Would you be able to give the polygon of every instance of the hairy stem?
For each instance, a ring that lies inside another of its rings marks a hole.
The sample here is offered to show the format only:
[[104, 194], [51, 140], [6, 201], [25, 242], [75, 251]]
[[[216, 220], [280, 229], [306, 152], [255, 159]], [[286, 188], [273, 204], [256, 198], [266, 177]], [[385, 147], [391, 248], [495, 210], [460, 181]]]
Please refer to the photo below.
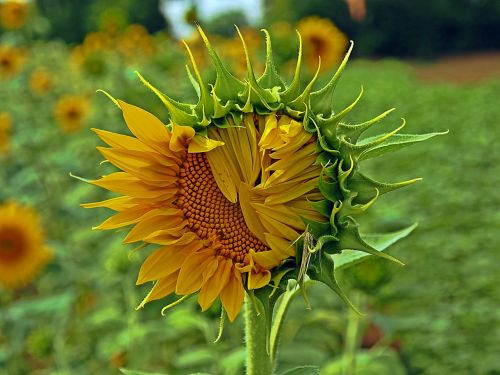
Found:
[[245, 303], [245, 329], [246, 337], [247, 359], [247, 375], [273, 375], [273, 365], [269, 351], [268, 344], [269, 333], [267, 327], [264, 311], [258, 312], [251, 299], [247, 295]]

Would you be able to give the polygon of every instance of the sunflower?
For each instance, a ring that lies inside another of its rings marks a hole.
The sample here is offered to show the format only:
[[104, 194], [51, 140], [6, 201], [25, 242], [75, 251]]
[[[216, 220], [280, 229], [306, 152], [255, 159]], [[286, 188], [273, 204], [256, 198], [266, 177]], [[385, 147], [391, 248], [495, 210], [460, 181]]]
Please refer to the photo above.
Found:
[[38, 95], [44, 94], [51, 88], [52, 84], [52, 80], [50, 75], [48, 71], [42, 68], [40, 68], [33, 71], [30, 76], [29, 81], [29, 86], [32, 92]]
[[127, 27], [120, 36], [117, 41], [117, 49], [122, 55], [128, 58], [141, 58], [153, 55], [156, 50], [156, 47], [153, 39], [145, 27], [139, 24], [132, 24]]
[[51, 258], [51, 251], [46, 247], [44, 235], [40, 222], [38, 214], [31, 208], [11, 202], [0, 205], [0, 285], [9, 288], [15, 288], [23, 286], [34, 278], [36, 274]]
[[15, 75], [21, 70], [25, 60], [25, 52], [23, 49], [0, 44], [0, 79], [6, 79], [10, 78]]
[[3, 28], [8, 29], [18, 29], [25, 25], [26, 21], [28, 17], [29, 9], [29, 3], [22, 1], [8, 1], [10, 0], [0, 3], [0, 24]]
[[132, 136], [92, 129], [110, 147], [97, 147], [104, 158], [120, 170], [97, 179], [86, 181], [120, 195], [104, 201], [84, 204], [86, 208], [105, 207], [116, 213], [94, 229], [107, 230], [130, 227], [123, 243], [153, 244], [158, 247], [143, 261], [136, 284], [154, 282], [153, 288], [139, 306], [175, 293], [182, 300], [197, 292], [201, 310], [207, 310], [218, 297], [230, 320], [234, 320], [240, 311], [245, 294], [254, 295], [254, 291], [277, 288], [283, 280], [290, 278], [300, 280], [305, 274], [328, 285], [347, 301], [334, 280], [331, 254], [339, 253], [344, 249], [352, 249], [394, 260], [391, 256], [374, 250], [360, 235], [355, 217], [363, 212], [382, 194], [409, 184], [417, 180], [394, 184], [379, 183], [360, 173], [358, 162], [385, 153], [377, 148], [402, 128], [372, 139], [358, 141], [358, 135], [392, 111], [358, 125], [348, 124], [341, 121], [356, 105], [360, 97], [340, 112], [334, 113], [332, 107], [333, 91], [350, 54], [352, 46], [335, 75], [322, 90], [311, 91], [317, 76], [303, 89], [299, 89], [302, 43], [293, 82], [287, 87], [278, 75], [272, 57], [271, 40], [266, 30], [267, 54], [264, 74], [256, 79], [244, 39], [240, 33], [247, 64], [247, 78], [242, 82], [228, 71], [201, 28], [200, 33], [217, 72], [217, 78], [209, 93], [190, 50], [186, 43], [194, 74], [190, 73], [191, 79], [199, 94], [198, 104], [180, 103], [161, 93], [139, 74], [140, 80], [160, 98], [170, 112], [168, 124], [143, 109], [106, 95], [119, 107]]
[[348, 43], [347, 37], [328, 19], [321, 18], [316, 16], [310, 16], [302, 19], [298, 24], [297, 28], [304, 40], [305, 47], [304, 51], [306, 59], [306, 62], [311, 69], [315, 69], [318, 62], [318, 56], [321, 56], [321, 63], [324, 68], [328, 69], [340, 63], [345, 53]]
[[86, 96], [74, 95], [67, 95], [58, 100], [54, 108], [54, 116], [59, 125], [65, 132], [70, 133], [76, 132], [82, 127], [88, 116], [90, 105], [89, 101]]
[[0, 112], [0, 155], [7, 153], [9, 149], [9, 134], [12, 122], [9, 114], [5, 112]]

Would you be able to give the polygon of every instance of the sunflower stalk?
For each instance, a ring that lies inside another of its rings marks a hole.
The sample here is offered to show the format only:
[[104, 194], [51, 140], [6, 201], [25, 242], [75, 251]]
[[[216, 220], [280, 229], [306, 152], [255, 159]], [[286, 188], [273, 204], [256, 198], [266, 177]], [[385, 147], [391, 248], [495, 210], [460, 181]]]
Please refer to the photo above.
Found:
[[269, 345], [269, 339], [270, 333], [266, 315], [264, 312], [264, 308], [258, 299], [252, 299], [247, 295], [245, 302], [245, 331], [247, 355], [247, 375], [256, 375], [273, 374], [274, 366], [274, 362], [271, 356]]

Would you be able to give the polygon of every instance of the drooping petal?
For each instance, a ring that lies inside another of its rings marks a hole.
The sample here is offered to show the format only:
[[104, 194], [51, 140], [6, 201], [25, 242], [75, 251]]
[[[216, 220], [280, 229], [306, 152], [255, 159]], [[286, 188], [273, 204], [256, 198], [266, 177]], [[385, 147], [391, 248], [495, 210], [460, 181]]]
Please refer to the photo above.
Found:
[[224, 308], [228, 315], [229, 320], [233, 322], [241, 309], [244, 300], [244, 296], [245, 292], [243, 286], [241, 275], [235, 268], [233, 268], [228, 282], [226, 286], [222, 290], [220, 294], [221, 301]]

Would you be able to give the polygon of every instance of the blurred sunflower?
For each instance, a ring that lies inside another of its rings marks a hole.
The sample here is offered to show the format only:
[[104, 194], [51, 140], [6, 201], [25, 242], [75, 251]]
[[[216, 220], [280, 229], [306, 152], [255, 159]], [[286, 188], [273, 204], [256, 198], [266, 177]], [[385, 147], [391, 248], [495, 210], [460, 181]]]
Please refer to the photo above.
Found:
[[28, 17], [29, 11], [29, 4], [25, 1], [16, 1], [8, 0], [0, 3], [0, 23], [3, 28], [8, 29], [16, 29], [20, 28], [25, 25]]
[[[245, 75], [247, 67], [246, 63], [245, 52], [238, 35], [233, 36], [235, 37], [223, 39], [218, 43], [214, 43], [221, 52], [221, 56], [233, 63], [231, 66], [237, 75]], [[249, 51], [254, 53], [258, 50], [262, 43], [262, 39], [258, 32], [254, 28], [246, 27], [241, 29], [244, 34], [247, 47]], [[255, 65], [256, 69], [263, 69], [262, 65]]]
[[90, 108], [90, 104], [87, 97], [79, 95], [67, 95], [59, 99], [55, 105], [54, 110], [54, 116], [59, 125], [65, 132], [70, 133], [78, 131], [84, 124], [88, 116]]
[[45, 244], [45, 239], [38, 214], [32, 209], [12, 202], [0, 205], [0, 285], [9, 288], [16, 288], [21, 287], [32, 280], [40, 269], [50, 260], [52, 254]]
[[11, 122], [11, 118], [9, 114], [5, 112], [0, 112], [0, 155], [7, 153], [9, 149], [10, 145], [10, 136], [9, 136], [12, 120]]
[[50, 75], [47, 70], [42, 68], [38, 68], [31, 73], [29, 80], [29, 86], [32, 92], [39, 95], [47, 92], [51, 88], [52, 84], [52, 80]]
[[137, 24], [132, 24], [127, 27], [119, 37], [117, 41], [117, 48], [120, 53], [127, 58], [134, 58], [134, 59], [147, 57], [153, 55], [156, 50], [156, 46], [152, 37], [144, 26]]
[[21, 70], [25, 60], [25, 52], [23, 49], [9, 46], [4, 44], [0, 44], [0, 79], [7, 79], [12, 77], [18, 73]]
[[321, 56], [321, 64], [323, 68], [328, 69], [340, 63], [346, 51], [348, 43], [347, 37], [328, 19], [321, 18], [316, 16], [310, 16], [302, 19], [298, 24], [297, 28], [304, 40], [304, 51], [306, 62], [311, 70], [316, 69], [318, 62], [318, 56]]

